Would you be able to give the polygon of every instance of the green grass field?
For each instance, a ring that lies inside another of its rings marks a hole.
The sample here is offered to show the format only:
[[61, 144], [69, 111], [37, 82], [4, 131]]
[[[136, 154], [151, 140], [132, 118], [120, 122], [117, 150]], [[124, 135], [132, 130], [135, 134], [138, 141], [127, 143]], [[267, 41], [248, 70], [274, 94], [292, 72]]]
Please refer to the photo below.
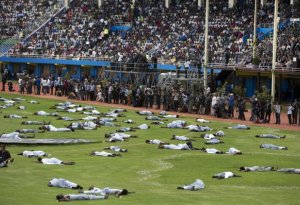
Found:
[[[120, 157], [111, 158], [88, 156], [92, 150], [100, 150], [113, 144], [104, 142], [104, 134], [117, 129], [112, 127], [102, 127], [92, 131], [76, 131], [72, 133], [53, 133], [49, 132], [37, 134], [35, 138], [79, 138], [96, 140], [100, 143], [73, 145], [44, 146], [26, 145], [8, 145], [7, 148], [16, 160], [7, 167], [0, 169], [0, 190], [1, 196], [0, 205], [29, 205], [36, 204], [51, 205], [57, 203], [55, 197], [58, 194], [78, 193], [74, 190], [57, 188], [47, 186], [48, 181], [52, 178], [65, 178], [81, 185], [86, 189], [92, 185], [99, 187], [126, 188], [137, 193], [119, 198], [112, 196], [107, 200], [99, 201], [84, 201], [70, 202], [77, 204], [131, 204], [146, 205], [169, 204], [175, 205], [192, 204], [273, 204], [300, 204], [300, 176], [295, 174], [286, 174], [278, 172], [239, 172], [239, 167], [257, 165], [284, 168], [292, 167], [300, 168], [300, 136], [299, 132], [251, 126], [251, 130], [242, 131], [236, 130], [224, 130], [223, 127], [232, 125], [221, 122], [214, 122], [208, 125], [214, 129], [211, 133], [221, 129], [225, 131], [226, 136], [222, 140], [226, 143], [218, 145], [208, 145], [204, 147], [214, 147], [220, 150], [227, 151], [229, 147], [234, 147], [242, 151], [243, 155], [238, 156], [224, 155], [212, 155], [199, 151], [167, 150], [157, 149], [156, 145], [145, 144], [145, 139], [160, 139], [176, 144], [181, 142], [169, 140], [173, 134], [184, 135], [189, 137], [200, 136], [201, 133], [192, 133], [187, 130], [171, 129], [163, 129], [156, 125], [151, 125], [151, 130], [139, 130], [135, 133], [139, 137], [126, 142], [113, 143], [129, 150]], [[28, 120], [43, 120], [43, 117], [34, 116], [33, 112], [41, 110], [55, 112], [48, 108], [59, 101], [38, 99], [41, 104], [34, 105], [24, 101], [17, 105], [26, 105], [26, 110], [17, 110], [16, 106], [1, 110], [0, 116], [1, 120], [0, 132], [8, 133], [20, 128], [38, 128], [38, 126], [20, 125], [22, 119], [3, 119], [4, 114], [16, 114], [28, 116]], [[76, 166], [45, 165], [35, 163], [36, 159], [26, 158], [16, 154], [25, 150], [42, 150], [64, 161], [76, 161]], [[177, 190], [177, 186], [194, 182], [197, 178], [202, 179], [206, 185], [205, 189], [196, 192]], [[122, 121], [128, 118], [135, 120], [137, 125], [150, 122], [139, 116], [132, 111], [128, 111], [125, 118], [118, 118], [117, 124], [128, 126]], [[211, 175], [224, 171], [233, 171], [243, 177], [237, 178], [232, 178], [221, 180], [213, 179]], [[258, 139], [253, 136], [262, 133], [273, 133], [283, 135], [287, 135], [287, 139]], [[283, 146], [288, 146], [288, 150], [268, 150], [259, 148], [260, 143], [270, 143]], [[64, 127], [69, 122], [57, 121], [55, 117], [46, 117], [45, 121], [51, 121], [55, 127]], [[204, 140], [197, 137], [193, 145], [200, 148], [204, 146]], [[62, 113], [63, 116], [77, 117], [83, 117], [83, 114], [76, 114]], [[195, 119], [186, 117], [181, 117], [190, 124], [196, 124]], [[10, 95], [1, 93], [1, 96], [6, 98], [21, 97], [18, 95]], [[106, 107], [96, 107], [100, 111], [108, 111]], [[33, 98], [21, 96], [26, 99]]]

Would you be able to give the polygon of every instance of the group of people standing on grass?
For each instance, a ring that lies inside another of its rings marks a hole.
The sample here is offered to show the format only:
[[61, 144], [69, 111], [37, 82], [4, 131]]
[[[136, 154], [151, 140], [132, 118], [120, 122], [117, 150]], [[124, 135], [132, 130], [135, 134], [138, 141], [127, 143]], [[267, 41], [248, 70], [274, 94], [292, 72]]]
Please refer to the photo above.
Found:
[[[273, 111], [274, 111], [275, 117], [275, 124], [281, 124], [281, 114], [283, 110], [282, 106], [280, 105], [278, 101], [274, 103], [273, 108], [270, 100], [258, 100], [256, 96], [254, 94], [250, 99], [252, 109], [251, 110], [251, 114], [250, 121], [252, 121], [256, 123], [270, 123], [270, 119], [272, 112]], [[294, 99], [294, 101], [293, 102], [288, 104], [287, 108], [286, 113], [288, 117], [289, 125], [295, 124], [296, 125], [300, 125], [300, 100]]]
[[[248, 112], [247, 103], [245, 99], [233, 93], [231, 88], [222, 92], [212, 93], [209, 88], [205, 89], [200, 88], [196, 89], [188, 89], [181, 85], [165, 86], [150, 86], [131, 84], [132, 83], [125, 84], [105, 82], [96, 82], [95, 79], [86, 77], [80, 81], [72, 79], [65, 79], [61, 77], [55, 77], [50, 75], [48, 76], [32, 78], [28, 76], [18, 79], [19, 89], [20, 94], [28, 94], [45, 95], [47, 94], [59, 96], [64, 96], [73, 99], [87, 101], [87, 100], [126, 105], [135, 107], [139, 107], [163, 109], [169, 111], [193, 113], [214, 116], [220, 118], [232, 118], [236, 117], [241, 120], [246, 120], [244, 112]], [[255, 94], [250, 98], [251, 110], [251, 116], [249, 120], [256, 123], [270, 123], [271, 115], [273, 111], [276, 120], [275, 124], [281, 124], [281, 120], [282, 106], [276, 101], [273, 106], [270, 100], [258, 98]], [[300, 100], [295, 99], [292, 103], [289, 104], [286, 111], [290, 125], [295, 124], [300, 125]]]

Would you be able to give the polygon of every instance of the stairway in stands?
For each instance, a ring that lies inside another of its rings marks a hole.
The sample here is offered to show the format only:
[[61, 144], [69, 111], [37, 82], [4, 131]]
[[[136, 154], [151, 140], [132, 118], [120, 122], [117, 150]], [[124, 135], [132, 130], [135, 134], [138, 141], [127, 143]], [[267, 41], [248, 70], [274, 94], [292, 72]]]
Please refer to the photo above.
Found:
[[12, 37], [1, 42], [0, 47], [0, 57], [1, 57], [7, 54], [9, 50], [19, 43], [24, 41], [34, 34], [36, 32], [41, 28], [53, 17], [57, 15], [65, 9], [64, 2], [64, 0], [59, 0], [58, 3], [49, 8], [49, 12], [45, 12], [44, 14], [32, 21], [30, 25], [28, 25], [25, 29], [21, 30], [18, 32]]

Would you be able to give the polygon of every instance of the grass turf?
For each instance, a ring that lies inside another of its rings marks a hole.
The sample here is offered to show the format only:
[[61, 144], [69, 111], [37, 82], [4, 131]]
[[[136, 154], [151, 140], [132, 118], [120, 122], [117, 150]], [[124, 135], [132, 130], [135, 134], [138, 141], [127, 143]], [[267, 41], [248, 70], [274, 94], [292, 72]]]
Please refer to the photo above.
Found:
[[[218, 145], [204, 145], [204, 139], [198, 138], [192, 143], [196, 147], [214, 147], [220, 150], [227, 151], [229, 147], [235, 147], [241, 150], [244, 154], [239, 156], [221, 155], [212, 155], [199, 151], [163, 150], [154, 145], [145, 144], [145, 139], [158, 139], [175, 143], [181, 142], [169, 140], [173, 134], [190, 136], [200, 136], [201, 133], [192, 133], [187, 130], [173, 129], [164, 129], [157, 125], [151, 125], [151, 130], [139, 130], [133, 133], [139, 136], [127, 142], [109, 143], [104, 142], [104, 134], [117, 129], [112, 127], [102, 127], [97, 130], [89, 131], [76, 131], [72, 133], [53, 133], [49, 132], [36, 134], [36, 138], [79, 138], [96, 140], [99, 142], [94, 144], [44, 146], [28, 145], [8, 145], [7, 148], [16, 160], [7, 167], [0, 169], [1, 193], [1, 204], [17, 205], [21, 204], [25, 205], [38, 204], [48, 205], [56, 203], [55, 196], [60, 193], [78, 193], [74, 190], [55, 188], [46, 186], [50, 178], [65, 178], [81, 185], [86, 189], [92, 185], [99, 187], [126, 188], [137, 193], [119, 198], [112, 196], [107, 200], [101, 201], [83, 201], [71, 202], [78, 204], [141, 204], [145, 205], [170, 204], [174, 205], [191, 204], [299, 204], [300, 179], [299, 175], [274, 172], [241, 173], [237, 170], [242, 166], [267, 165], [281, 168], [290, 167], [300, 168], [299, 164], [300, 160], [299, 132], [251, 126], [251, 130], [224, 130], [223, 127], [232, 125], [221, 122], [214, 122], [208, 125], [214, 129], [211, 133], [221, 129], [225, 131], [226, 136], [221, 139], [226, 143]], [[0, 132], [8, 133], [20, 128], [38, 128], [38, 126], [21, 125], [20, 122], [27, 119], [3, 119], [4, 114], [18, 114], [24, 116], [28, 116], [28, 120], [40, 120], [51, 121], [55, 127], [64, 127], [68, 122], [55, 120], [56, 117], [45, 117], [34, 116], [33, 112], [41, 110], [52, 112], [49, 108], [59, 101], [38, 99], [41, 104], [29, 104], [27, 100], [12, 107], [0, 110], [1, 125]], [[77, 165], [71, 166], [44, 165], [35, 163], [36, 159], [22, 157], [16, 154], [25, 150], [42, 150], [64, 161], [75, 161]], [[120, 157], [110, 158], [89, 156], [90, 151], [98, 150], [111, 145], [118, 145], [129, 150]], [[206, 185], [205, 189], [195, 192], [176, 190], [177, 186], [193, 182], [197, 178], [202, 179]], [[129, 118], [137, 122], [132, 126], [151, 122], [144, 120], [144, 116], [139, 116], [132, 111], [128, 111], [125, 118], [118, 118], [117, 124], [129, 126], [121, 121]], [[212, 175], [224, 171], [233, 171], [243, 177], [237, 178], [231, 178], [223, 180], [212, 179]], [[253, 136], [260, 133], [272, 133], [282, 135], [287, 135], [287, 139], [258, 139]], [[283, 146], [288, 146], [289, 150], [268, 150], [259, 148], [260, 143], [271, 143]], [[60, 113], [64, 116], [77, 117], [85, 117], [81, 114]], [[181, 117], [190, 124], [196, 124], [195, 119], [186, 117]], [[3, 98], [21, 97], [17, 95], [1, 94]], [[18, 105], [26, 105], [26, 110], [16, 110]], [[100, 111], [108, 111], [106, 107], [96, 107]], [[32, 99], [32, 97], [21, 96], [26, 99]]]

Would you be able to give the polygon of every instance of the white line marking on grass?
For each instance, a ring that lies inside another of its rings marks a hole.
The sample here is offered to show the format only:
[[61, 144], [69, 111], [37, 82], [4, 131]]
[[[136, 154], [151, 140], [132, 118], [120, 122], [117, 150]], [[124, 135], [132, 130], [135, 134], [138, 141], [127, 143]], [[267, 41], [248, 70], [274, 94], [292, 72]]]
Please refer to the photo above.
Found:
[[139, 181], [145, 181], [149, 179], [157, 178], [161, 175], [156, 173], [164, 170], [173, 168], [173, 164], [169, 162], [166, 162], [166, 160], [174, 159], [180, 157], [188, 155], [192, 155], [189, 153], [182, 153], [180, 154], [176, 154], [166, 157], [160, 158], [162, 159], [155, 159], [150, 161], [158, 166], [158, 167], [154, 169], [138, 171], [137, 174], [141, 175], [141, 179], [140, 177]]

